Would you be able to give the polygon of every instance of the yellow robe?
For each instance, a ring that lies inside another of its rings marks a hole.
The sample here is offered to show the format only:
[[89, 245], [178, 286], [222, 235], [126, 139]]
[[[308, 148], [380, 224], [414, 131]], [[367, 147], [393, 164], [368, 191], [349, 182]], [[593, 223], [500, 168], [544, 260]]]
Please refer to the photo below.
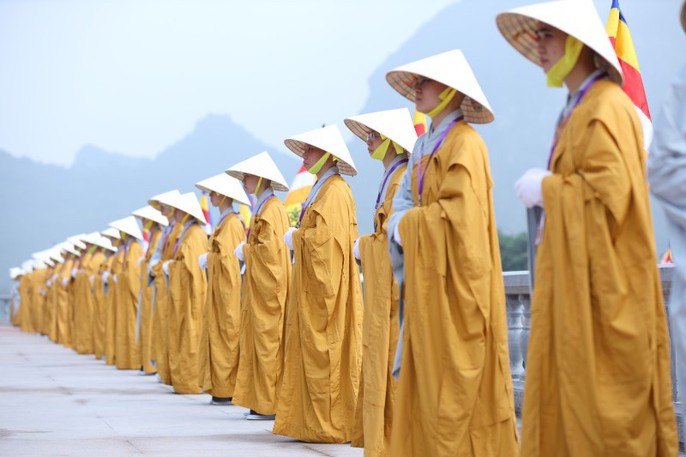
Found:
[[[77, 331], [75, 327], [76, 304], [78, 300], [78, 290], [76, 284], [75, 278], [73, 278], [70, 271], [67, 284], [68, 296], [67, 321], [68, 333], [68, 338], [64, 346], [73, 349], [75, 348]], [[75, 258], [72, 266], [72, 270], [74, 269], [79, 270], [81, 263], [81, 256]]]
[[64, 264], [58, 263], [51, 270], [49, 274], [48, 280], [50, 283], [48, 290], [47, 303], [46, 308], [47, 312], [46, 333], [49, 339], [53, 342], [57, 342], [56, 323], [56, 318], [58, 287], [57, 282], [58, 273]]
[[117, 323], [118, 286], [113, 277], [122, 271], [125, 251], [121, 245], [114, 255], [109, 276], [107, 280], [106, 311], [105, 344], [105, 356], [107, 365], [114, 365], [116, 361], [116, 333], [118, 328]]
[[82, 253], [78, 271], [74, 280], [74, 287], [73, 320], [73, 347], [76, 352], [80, 354], [85, 354], [85, 344], [87, 319], [89, 321], [90, 307], [93, 301], [89, 299], [89, 291], [90, 287], [88, 270], [92, 258], [92, 254], [89, 250]]
[[206, 272], [199, 267], [198, 257], [209, 250], [208, 239], [202, 227], [195, 222], [185, 232], [168, 267], [169, 273], [170, 311], [171, 321], [169, 325], [170, 329], [169, 352], [174, 355], [170, 361], [172, 384], [176, 393], [183, 394], [194, 394], [201, 393], [200, 387], [204, 377], [201, 372], [201, 342], [207, 287]]
[[389, 179], [385, 196], [375, 214], [375, 233], [360, 237], [359, 246], [363, 274], [365, 278], [364, 286], [363, 367], [356, 412], [353, 446], [365, 448], [365, 455], [369, 457], [379, 457], [388, 455], [393, 413], [393, 406], [397, 382], [393, 376], [392, 371], [399, 332], [398, 312], [399, 290], [392, 271], [387, 242], [387, 229], [388, 219], [392, 213], [392, 201], [407, 166], [402, 164]]
[[19, 321], [21, 330], [25, 332], [33, 332], [33, 328], [31, 320], [31, 314], [30, 310], [31, 306], [31, 297], [32, 271], [22, 276], [20, 280], [19, 292], [21, 297], [21, 306], [19, 312]]
[[552, 162], [553, 175], [544, 179], [542, 184], [545, 219], [542, 240], [538, 248], [523, 409], [522, 454], [526, 456], [624, 456], [676, 456], [678, 447], [671, 388], [669, 342], [665, 313], [655, 250], [648, 195], [641, 127], [632, 104], [620, 87], [608, 81], [600, 81], [591, 88], [562, 131]]
[[105, 353], [105, 342], [107, 315], [107, 296], [104, 285], [103, 276], [104, 272], [110, 272], [115, 255], [109, 252], [101, 264], [98, 272], [95, 276], [93, 287], [93, 303], [94, 307], [93, 318], [93, 347], [95, 358], [99, 360], [102, 359]]
[[183, 229], [183, 224], [175, 224], [166, 238], [161, 238], [163, 243], [161, 256], [159, 262], [152, 269], [152, 274], [154, 278], [155, 296], [153, 302], [153, 353], [155, 357], [155, 365], [162, 382], [168, 385], [172, 385], [170, 362], [169, 336], [170, 332], [169, 325], [170, 321], [169, 314], [170, 310], [169, 295], [167, 284], [162, 266], [165, 261], [171, 260], [173, 256], [174, 246]]
[[56, 338], [58, 343], [67, 346], [70, 337], [69, 317], [71, 277], [71, 270], [74, 264], [74, 260], [70, 258], [64, 262], [58, 271], [58, 275], [52, 287], [56, 287], [56, 308], [55, 312], [56, 328]]
[[443, 144], [430, 161], [427, 153], [422, 167], [427, 170], [422, 198], [423, 206], [418, 206], [416, 173], [412, 173], [412, 193], [415, 206], [406, 212], [398, 224], [405, 260], [403, 349], [400, 376], [394, 409], [390, 456], [481, 456], [514, 457], [519, 452], [508, 346], [504, 287], [492, 196], [492, 183], [487, 149], [478, 133], [463, 121], [452, 127]]
[[44, 333], [43, 321], [44, 319], [44, 308], [46, 287], [45, 283], [47, 279], [49, 270], [46, 268], [39, 268], [41, 269], [34, 270], [32, 280], [32, 304], [33, 308], [32, 319], [33, 331], [40, 334]]
[[273, 197], [265, 203], [260, 215], [256, 215], [252, 223], [248, 241], [243, 250], [246, 266], [243, 282], [240, 354], [236, 387], [233, 397], [233, 403], [267, 415], [275, 413], [281, 376], [283, 368], [283, 339], [285, 308], [287, 300], [291, 266], [290, 253], [283, 239], [285, 233], [289, 226], [289, 220], [283, 203], [277, 197]]
[[362, 303], [359, 270], [352, 254], [353, 244], [358, 235], [354, 200], [350, 188], [341, 176], [335, 175], [326, 181], [314, 201], [306, 210], [299, 230], [292, 233], [295, 261], [287, 308], [286, 346], [283, 379], [279, 396], [274, 432], [304, 441], [338, 443], [350, 441], [358, 392], [362, 350]]
[[233, 396], [238, 368], [241, 301], [241, 279], [240, 266], [234, 252], [239, 243], [245, 240], [245, 230], [237, 214], [231, 212], [214, 230], [209, 243], [210, 249], [207, 259], [207, 272], [208, 280], [202, 340], [201, 373], [204, 377], [202, 385], [205, 392], [213, 396], [227, 398]]
[[117, 295], [116, 328], [117, 328], [115, 356], [115, 363], [118, 369], [140, 369], [140, 356], [138, 347], [136, 343], [136, 327], [138, 303], [140, 291], [140, 267], [139, 262], [143, 254], [142, 245], [137, 241], [133, 240], [128, 243], [120, 274], [118, 272]]
[[162, 235], [162, 231], [158, 229], [152, 233], [145, 256], [140, 265], [140, 285], [141, 289], [140, 312], [140, 319], [138, 331], [138, 343], [140, 350], [140, 362], [143, 372], [151, 374], [157, 372], [151, 361], [155, 359], [152, 352], [152, 327], [153, 323], [152, 304], [154, 287], [151, 283], [149, 286], [149, 279], [148, 266], [153, 255], [156, 251]]

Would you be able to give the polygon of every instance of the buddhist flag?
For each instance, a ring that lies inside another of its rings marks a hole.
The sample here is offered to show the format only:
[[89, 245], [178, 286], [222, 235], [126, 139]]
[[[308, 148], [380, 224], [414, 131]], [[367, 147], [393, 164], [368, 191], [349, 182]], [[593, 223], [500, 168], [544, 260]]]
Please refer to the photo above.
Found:
[[672, 256], [671, 247], [668, 247], [668, 248], [661, 258], [660, 263], [661, 264], [673, 264], [673, 260]]
[[619, 0], [612, 0], [612, 5], [606, 27], [607, 33], [618, 57], [624, 76], [624, 82], [623, 89], [632, 100], [637, 109], [644, 133], [644, 145], [647, 150], [652, 138], [652, 123], [646, 95], [642, 79], [637, 56], [627, 22], [620, 9]]
[[202, 211], [207, 223], [204, 227], [205, 230], [208, 235], [211, 235], [213, 230], [212, 225], [211, 216], [209, 208], [208, 200], [209, 200], [207, 192], [203, 191], [201, 196], [200, 203]]
[[304, 166], [301, 166], [290, 187], [290, 190], [286, 197], [284, 204], [288, 213], [290, 224], [293, 227], [298, 224], [303, 204], [316, 180], [316, 176], [308, 172]]
[[422, 113], [415, 110], [414, 113], [413, 123], [418, 137], [422, 135], [427, 132], [427, 127], [426, 114]]

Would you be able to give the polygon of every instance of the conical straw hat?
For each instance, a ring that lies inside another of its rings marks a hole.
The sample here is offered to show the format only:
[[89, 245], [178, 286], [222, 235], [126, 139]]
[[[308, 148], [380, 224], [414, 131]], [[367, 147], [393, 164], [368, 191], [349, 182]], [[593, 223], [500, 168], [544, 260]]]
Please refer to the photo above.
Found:
[[101, 232], [102, 235], [111, 239], [112, 240], [117, 240], [121, 238], [118, 230], [114, 229], [115, 228], [108, 227], [108, 228], [102, 231]]
[[242, 186], [241, 181], [225, 173], [222, 173], [200, 181], [194, 185], [205, 192], [214, 192], [232, 199], [238, 202], [246, 205], [250, 205], [250, 201]]
[[417, 135], [410, 112], [407, 108], [397, 109], [364, 114], [348, 118], [344, 120], [345, 125], [357, 136], [363, 141], [367, 142], [367, 135], [373, 130], [387, 137], [404, 148], [407, 152], [411, 153], [417, 139]]
[[109, 225], [117, 230], [133, 237], [139, 240], [143, 240], [143, 235], [141, 230], [136, 221], [135, 216], [127, 216], [127, 217], [113, 221]]
[[540, 66], [540, 60], [537, 48], [537, 41], [536, 32], [539, 22], [547, 24], [577, 39], [596, 52], [603, 61], [611, 79], [621, 85], [623, 81], [623, 76], [620, 64], [602, 22], [594, 5], [591, 0], [559, 0], [555, 1], [535, 4], [513, 9], [498, 15], [496, 21], [498, 28], [508, 42], [518, 51], [535, 64]]
[[205, 225], [207, 222], [205, 218], [200, 204], [195, 193], [190, 192], [178, 195], [173, 195], [160, 199], [160, 202], [164, 204], [188, 214], [198, 220], [201, 224]]
[[154, 222], [162, 226], [167, 226], [169, 223], [168, 219], [158, 210], [149, 205], [132, 212], [132, 215], [139, 218], [149, 220]]
[[355, 176], [357, 172], [350, 153], [340, 132], [336, 125], [330, 125], [318, 129], [307, 132], [288, 138], [284, 141], [285, 145], [293, 152], [297, 155], [302, 158], [304, 153], [304, 149], [306, 145], [314, 146], [332, 154], [339, 160], [335, 162], [341, 174]]
[[284, 177], [271, 157], [268, 152], [264, 151], [234, 165], [228, 168], [225, 173], [241, 182], [245, 173], [271, 180], [271, 187], [277, 191], [288, 191], [288, 185]]
[[161, 209], [159, 205], [160, 200], [168, 197], [174, 195], [180, 195], [180, 192], [176, 189], [170, 191], [155, 195], [148, 200], [148, 204], [159, 211]]
[[489, 123], [494, 120], [494, 115], [489, 103], [470, 66], [461, 50], [456, 49], [419, 60], [396, 68], [386, 74], [386, 80], [395, 90], [408, 99], [414, 102], [415, 94], [414, 86], [419, 77], [432, 79], [448, 86], [465, 95], [461, 107], [466, 122], [482, 124]]

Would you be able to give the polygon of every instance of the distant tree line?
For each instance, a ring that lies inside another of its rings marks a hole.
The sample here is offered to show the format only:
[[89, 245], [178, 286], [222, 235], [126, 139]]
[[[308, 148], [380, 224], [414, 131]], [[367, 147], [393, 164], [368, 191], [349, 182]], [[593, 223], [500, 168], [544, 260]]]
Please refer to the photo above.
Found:
[[499, 243], [500, 247], [502, 267], [503, 271], [510, 271], [527, 270], [527, 234], [523, 232], [516, 235], [508, 235], [498, 230]]

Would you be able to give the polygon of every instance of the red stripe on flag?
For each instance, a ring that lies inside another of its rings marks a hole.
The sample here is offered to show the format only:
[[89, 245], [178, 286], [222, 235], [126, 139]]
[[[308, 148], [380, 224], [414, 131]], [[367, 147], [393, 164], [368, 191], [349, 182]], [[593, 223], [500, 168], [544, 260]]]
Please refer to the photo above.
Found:
[[619, 61], [624, 75], [624, 82], [623, 89], [628, 95], [632, 101], [648, 118], [652, 120], [649, 109], [647, 98], [640, 73], [632, 66], [620, 59]]

